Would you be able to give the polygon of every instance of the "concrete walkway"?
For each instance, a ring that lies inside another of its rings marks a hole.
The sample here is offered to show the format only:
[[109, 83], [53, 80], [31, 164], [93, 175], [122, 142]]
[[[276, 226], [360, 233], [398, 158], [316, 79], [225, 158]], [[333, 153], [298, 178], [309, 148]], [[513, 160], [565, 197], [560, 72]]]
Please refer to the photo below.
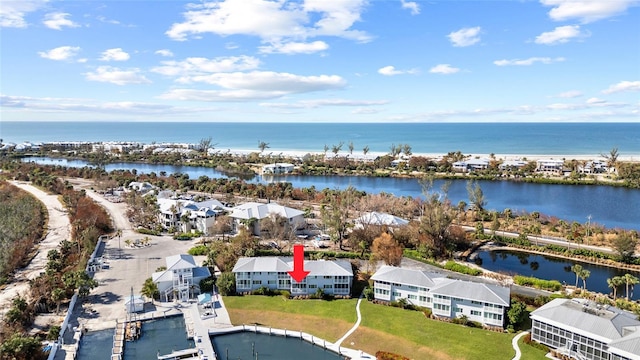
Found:
[[356, 322], [351, 329], [346, 332], [341, 338], [336, 341], [334, 345], [339, 348], [344, 340], [350, 336], [359, 326], [361, 322], [361, 318], [360, 305], [363, 298], [362, 292], [357, 302], [356, 307], [357, 320]]
[[515, 351], [515, 356], [511, 359], [514, 360], [519, 360], [521, 357], [521, 351], [519, 348], [518, 343], [519, 339], [528, 334], [530, 333], [526, 331], [519, 334], [512, 339], [512, 347], [513, 347]]

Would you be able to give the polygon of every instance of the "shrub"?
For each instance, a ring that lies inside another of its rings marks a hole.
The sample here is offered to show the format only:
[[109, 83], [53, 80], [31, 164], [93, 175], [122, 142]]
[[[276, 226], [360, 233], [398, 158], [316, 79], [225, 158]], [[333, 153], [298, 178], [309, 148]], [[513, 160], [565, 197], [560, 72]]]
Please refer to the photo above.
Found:
[[209, 249], [208, 246], [204, 245], [198, 245], [194, 247], [193, 247], [188, 250], [188, 254], [194, 256], [199, 256], [206, 255], [209, 253]]
[[374, 298], [374, 290], [372, 287], [368, 286], [363, 290], [363, 294], [365, 298], [369, 301], [373, 300]]
[[454, 261], [447, 261], [447, 262], [444, 267], [445, 269], [456, 272], [474, 276], [482, 275], [482, 271], [478, 269], [473, 268], [457, 263]]
[[214, 287], [215, 282], [215, 278], [212, 276], [209, 277], [201, 280], [199, 284], [200, 290], [202, 292], [212, 292]]
[[540, 279], [533, 277], [528, 277], [519, 275], [515, 275], [513, 279], [516, 284], [523, 286], [530, 286], [539, 289], [547, 290], [552, 291], [559, 291], [562, 287], [561, 283], [556, 280], [546, 280]]
[[157, 236], [161, 234], [157, 231], [152, 230], [144, 228], [139, 228], [135, 230], [141, 234]]

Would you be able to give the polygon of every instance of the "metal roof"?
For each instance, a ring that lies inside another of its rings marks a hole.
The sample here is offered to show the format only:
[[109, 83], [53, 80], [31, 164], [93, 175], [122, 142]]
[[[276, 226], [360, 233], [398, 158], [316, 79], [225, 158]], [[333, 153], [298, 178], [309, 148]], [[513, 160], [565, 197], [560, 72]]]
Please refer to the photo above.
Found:
[[424, 271], [405, 269], [397, 267], [387, 266], [382, 266], [371, 278], [373, 281], [382, 281], [407, 285], [417, 286], [429, 288], [433, 288], [436, 284], [434, 279], [442, 276], [437, 274]]
[[[237, 262], [232, 271], [233, 273], [242, 272], [287, 272], [293, 270], [293, 259], [290, 257], [242, 257]], [[353, 276], [353, 273], [350, 262], [346, 260], [341, 259], [337, 260], [304, 260], [304, 266], [305, 270], [310, 272], [309, 276]]]
[[297, 216], [301, 216], [305, 213], [299, 210], [283, 206], [276, 203], [269, 203], [265, 204], [252, 202], [248, 202], [235, 207], [230, 215], [231, 218], [243, 219], [247, 220], [252, 218], [261, 219], [268, 217], [271, 214], [276, 214], [289, 219]]

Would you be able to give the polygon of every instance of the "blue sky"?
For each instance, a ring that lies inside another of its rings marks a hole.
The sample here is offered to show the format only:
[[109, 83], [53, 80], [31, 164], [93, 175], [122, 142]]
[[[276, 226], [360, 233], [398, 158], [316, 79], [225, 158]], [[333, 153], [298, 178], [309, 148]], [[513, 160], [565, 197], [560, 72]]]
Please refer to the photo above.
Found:
[[0, 115], [3, 121], [75, 120], [80, 121], [220, 121], [341, 122], [640, 122], [640, 0], [445, 1], [309, 0], [304, 1], [240, 0], [210, 1], [72, 1], [0, 0]]

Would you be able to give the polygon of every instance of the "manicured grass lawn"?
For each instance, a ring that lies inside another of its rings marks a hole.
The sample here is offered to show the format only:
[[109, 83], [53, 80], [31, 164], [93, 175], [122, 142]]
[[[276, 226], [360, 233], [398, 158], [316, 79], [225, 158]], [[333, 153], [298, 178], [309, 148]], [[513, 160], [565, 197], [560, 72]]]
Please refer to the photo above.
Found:
[[[369, 303], [363, 300], [361, 307], [363, 319], [361, 325], [355, 333], [345, 340], [344, 346], [359, 349], [372, 354], [379, 350], [394, 352], [415, 359], [458, 359], [481, 360], [510, 359], [515, 355], [511, 345], [512, 334], [494, 332], [426, 319], [423, 313]], [[257, 322], [263, 325], [306, 332], [333, 342], [342, 336], [356, 322], [355, 307], [356, 299], [331, 301], [305, 300], [285, 300], [281, 297], [246, 296], [244, 297], [225, 297], [224, 300], [234, 324], [248, 324]], [[545, 358], [543, 352], [520, 342], [524, 360], [531, 360]]]
[[518, 342], [519, 347], [522, 353], [521, 360], [531, 360], [544, 359], [547, 352], [533, 347], [524, 343], [523, 338], [521, 338]]

